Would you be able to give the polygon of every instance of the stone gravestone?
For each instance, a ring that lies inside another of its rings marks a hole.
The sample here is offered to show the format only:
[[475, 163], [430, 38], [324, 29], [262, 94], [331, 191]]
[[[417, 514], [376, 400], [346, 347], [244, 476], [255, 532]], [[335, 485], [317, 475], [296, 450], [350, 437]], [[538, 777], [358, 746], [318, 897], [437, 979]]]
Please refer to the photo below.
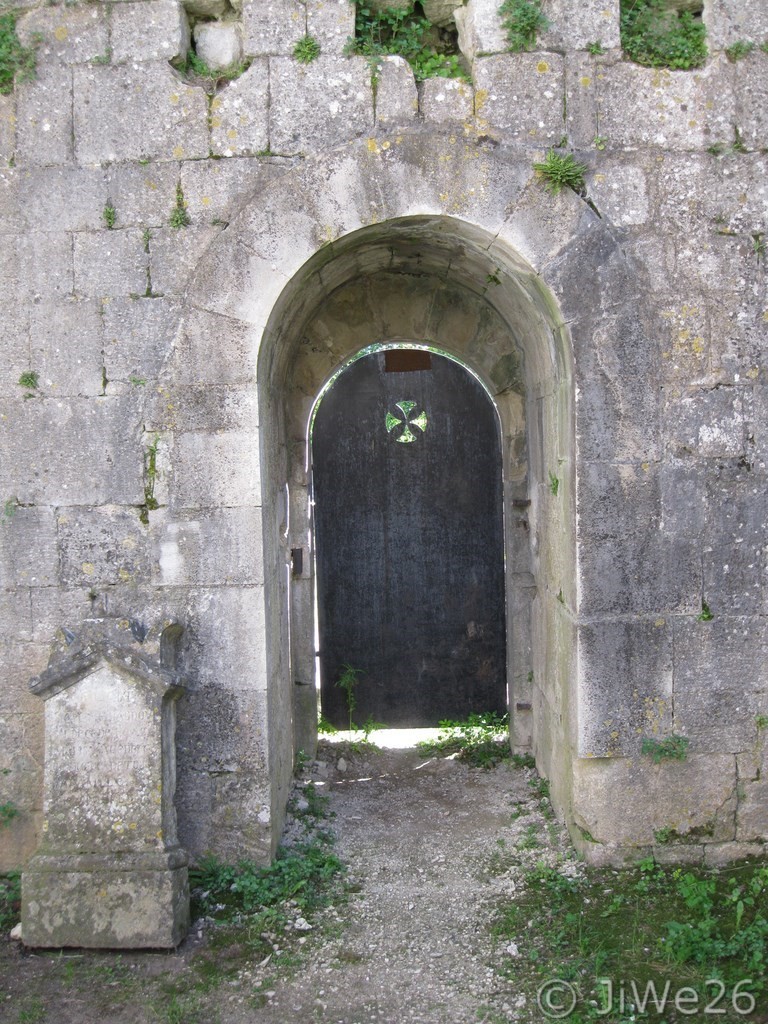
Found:
[[22, 874], [22, 940], [29, 947], [166, 948], [178, 946], [189, 926], [187, 855], [178, 845], [174, 804], [175, 772], [175, 701], [183, 690], [175, 670], [175, 648], [182, 629], [169, 623], [147, 632], [137, 621], [100, 619], [87, 621], [76, 635], [64, 630], [46, 670], [30, 682], [31, 690], [45, 700], [44, 829], [42, 843]]

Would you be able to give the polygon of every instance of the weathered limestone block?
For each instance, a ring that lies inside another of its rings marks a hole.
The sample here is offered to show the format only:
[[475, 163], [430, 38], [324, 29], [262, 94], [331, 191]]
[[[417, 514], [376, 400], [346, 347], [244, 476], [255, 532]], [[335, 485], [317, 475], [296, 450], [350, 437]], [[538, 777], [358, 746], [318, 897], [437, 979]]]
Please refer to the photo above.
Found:
[[39, 374], [41, 388], [47, 396], [95, 396], [103, 393], [103, 361], [101, 347], [100, 305], [92, 300], [65, 299], [61, 300], [40, 300], [30, 307], [30, 354], [32, 365]]
[[188, 213], [193, 223], [198, 224], [228, 221], [249, 195], [264, 188], [274, 179], [286, 171], [288, 162], [278, 158], [268, 158], [263, 160], [251, 159], [233, 159], [213, 161], [193, 161], [184, 163], [181, 168], [181, 181]]
[[102, 304], [102, 344], [108, 394], [114, 393], [116, 386], [135, 388], [148, 385], [156, 379], [172, 347], [177, 325], [179, 312], [172, 300], [161, 298], [115, 298]]
[[[192, 307], [185, 317], [175, 345], [173, 370], [175, 379], [179, 385], [244, 385], [251, 388], [255, 382], [258, 338], [245, 324], [227, 323], [227, 330], [222, 330], [225, 322], [221, 317]], [[212, 348], [209, 341], [212, 336], [219, 338], [219, 344]]]
[[0, 165], [0, 234], [13, 233], [20, 229], [23, 223], [20, 213], [20, 208], [18, 198], [20, 172], [15, 168], [7, 168]]
[[72, 134], [73, 72], [71, 68], [52, 64], [41, 64], [34, 79], [20, 84], [16, 88], [16, 112], [17, 124], [16, 147], [16, 162], [21, 167], [35, 167], [70, 164], [73, 160]]
[[[227, 13], [229, 9], [229, 5], [228, 0], [183, 0], [183, 7], [191, 16], [210, 19], [216, 19]], [[234, 3], [231, 5], [236, 9], [242, 9], [242, 2], [239, 7]]]
[[66, 586], [101, 586], [143, 582], [149, 575], [147, 531], [140, 521], [138, 510], [106, 505], [95, 508], [60, 508], [57, 512], [57, 529], [59, 541], [61, 582]]
[[0, 96], [0, 162], [5, 163], [11, 161], [14, 155], [15, 147], [16, 123], [16, 107], [15, 94]]
[[141, 232], [135, 229], [117, 230], [106, 230], [94, 233], [79, 233], [74, 235], [74, 270], [75, 290], [77, 294], [99, 298], [110, 296], [144, 295], [148, 287], [147, 270], [149, 259]]
[[739, 755], [737, 759], [739, 780], [739, 803], [737, 813], [737, 840], [744, 842], [757, 841], [764, 842], [768, 841], [768, 753], [766, 746], [766, 733], [765, 718], [756, 720], [754, 728], [754, 745], [749, 753]]
[[203, 225], [199, 226], [193, 224], [183, 228], [164, 228], [154, 233], [150, 245], [150, 272], [153, 293], [168, 296], [178, 296], [183, 294], [191, 275], [204, 253], [221, 229], [220, 226]]
[[238, 387], [195, 383], [189, 387], [179, 387], [169, 391], [162, 389], [146, 411], [146, 429], [159, 432], [170, 426], [175, 430], [184, 432], [204, 429], [210, 431], [253, 431], [255, 436], [258, 429], [258, 402], [255, 389]]
[[[587, 56], [582, 53], [567, 54], [565, 63], [566, 117], [567, 134], [569, 142], [574, 148], [583, 150], [592, 148], [596, 137], [600, 136], [599, 95], [599, 85], [606, 74], [610, 72], [610, 61], [606, 58]], [[605, 145], [609, 144], [610, 140], [605, 140]]]
[[[747, 59], [739, 62], [734, 71], [736, 99], [736, 121], [744, 143], [749, 149], [765, 151], [768, 144], [768, 54], [757, 48]], [[768, 27], [763, 32], [763, 43], [768, 37]]]
[[727, 609], [721, 610], [714, 596], [706, 595], [714, 607], [714, 618], [708, 622], [680, 619], [673, 624], [675, 651], [674, 687], [675, 717], [678, 731], [691, 739], [691, 752], [714, 753], [728, 751], [737, 752], [749, 750], [755, 740], [755, 716], [768, 714], [768, 633], [765, 620], [755, 615], [740, 617], [727, 615]]
[[52, 61], [64, 64], [81, 64], [103, 56], [108, 51], [109, 39], [106, 6], [86, 5], [74, 6], [68, 5], [53, 8], [49, 6], [32, 11], [22, 17], [17, 24], [17, 35], [24, 46], [34, 45], [42, 37], [37, 46], [38, 56], [38, 65]]
[[732, 67], [723, 56], [703, 68], [692, 72], [649, 69], [627, 62], [616, 63], [599, 83], [600, 134], [608, 139], [612, 148], [634, 148], [652, 145], [666, 149], [703, 152], [712, 142], [722, 138], [732, 139], [735, 110]]
[[208, 156], [207, 98], [203, 90], [185, 84], [165, 62], [148, 62], [142, 66], [127, 65], [118, 69], [101, 67], [75, 69], [74, 107], [75, 151], [79, 164], [90, 165], [110, 161], [149, 159], [175, 160], [201, 158]]
[[145, 0], [137, 3], [127, 2], [115, 4], [111, 14], [111, 41], [113, 62], [118, 63], [137, 61], [171, 60], [177, 57], [185, 57], [190, 47], [190, 30], [184, 7], [175, 0]]
[[198, 515], [185, 514], [172, 517], [167, 516], [162, 524], [152, 523], [159, 528], [155, 536], [155, 553], [153, 561], [153, 583], [161, 586], [251, 585], [263, 583], [264, 576], [261, 545], [255, 539], [261, 537], [261, 508], [241, 508], [210, 510]]
[[435, 123], [450, 121], [468, 122], [474, 115], [474, 92], [471, 84], [460, 80], [440, 78], [426, 79], [423, 84], [421, 103], [422, 112], [426, 120]]
[[563, 104], [564, 75], [563, 58], [556, 54], [546, 53], [532, 54], [521, 53], [512, 55], [486, 57], [476, 61], [474, 67], [475, 95], [475, 112], [480, 122], [492, 129], [503, 131], [507, 137], [534, 145], [550, 144], [561, 141], [565, 131]]
[[587, 187], [589, 196], [604, 217], [608, 218], [612, 224], [620, 226], [633, 226], [647, 223], [650, 213], [649, 192], [645, 169], [636, 162], [629, 164], [610, 159], [601, 159], [597, 171], [587, 175]]
[[748, 411], [743, 404], [750, 395], [742, 388], [718, 388], [704, 392], [698, 391], [672, 399], [667, 403], [666, 416], [669, 431], [667, 444], [670, 451], [677, 453], [691, 453], [706, 458], [738, 458], [746, 453], [746, 427]]
[[211, 69], [224, 69], [240, 63], [242, 59], [242, 27], [236, 23], [223, 22], [225, 23], [201, 23], [195, 26], [194, 32], [195, 48], [198, 57]]
[[306, 4], [307, 33], [317, 40], [324, 55], [342, 55], [350, 39], [355, 37], [355, 7], [346, 0], [309, 0]]
[[731, 615], [754, 615], [760, 611], [762, 602], [763, 549], [765, 545], [765, 477], [755, 479], [753, 471], [738, 463], [729, 471], [724, 465], [717, 475], [713, 474], [708, 482], [709, 500], [709, 524], [705, 534], [702, 559], [703, 577], [703, 591], [710, 605], [715, 604], [719, 612]]
[[582, 691], [579, 698], [579, 754], [588, 757], [612, 757], [638, 754], [643, 737], [663, 737], [672, 731], [672, 679], [673, 659], [671, 627], [662, 618], [654, 621], [606, 622], [580, 626], [579, 631], [579, 660], [583, 675]]
[[232, 507], [261, 505], [258, 446], [251, 431], [232, 430], [212, 435], [195, 432], [182, 433], [175, 441], [173, 475], [171, 497], [173, 508], [214, 508], [221, 505]]
[[[672, 828], [685, 842], [712, 843], [734, 839], [735, 832], [736, 788], [737, 784], [735, 758], [727, 754], [700, 756], [690, 753], [686, 761], [665, 761], [654, 765], [649, 757], [609, 759], [580, 759], [574, 762], [574, 780], [573, 799], [576, 825], [589, 833], [597, 843], [596, 849], [589, 843], [582, 850], [589, 861], [601, 860], [600, 844], [625, 850], [629, 856], [634, 848], [656, 844], [655, 832]], [[616, 813], [616, 793], [621, 793], [621, 814]]]
[[45, 701], [44, 838], [39, 850], [27, 865], [22, 878], [22, 927], [24, 944], [33, 947], [149, 948], [177, 946], [190, 925], [186, 853], [178, 844], [174, 803], [175, 779], [175, 701], [184, 690], [175, 668], [175, 643], [181, 630], [168, 622], [150, 631], [139, 620], [88, 621], [74, 634], [64, 629], [48, 668], [29, 685]]
[[740, 40], [750, 40], [760, 43], [768, 36], [768, 12], [762, 0], [721, 0], [717, 4], [705, 5], [704, 19], [707, 29], [709, 47], [720, 50]]
[[268, 149], [269, 72], [267, 60], [255, 60], [247, 71], [211, 100], [211, 151], [217, 155], [230, 156], [255, 155]]
[[290, 58], [274, 58], [270, 60], [270, 93], [269, 136], [271, 149], [278, 153], [308, 152], [315, 148], [326, 148], [369, 132], [373, 127], [373, 100], [368, 63], [365, 58], [321, 57], [305, 66]]
[[454, 16], [458, 34], [459, 49], [468, 60], [473, 62], [477, 57], [507, 52], [508, 46], [505, 30], [502, 26], [497, 4], [488, 0], [471, 0], [463, 6], [457, 6]]
[[53, 509], [44, 507], [16, 507], [12, 500], [7, 512], [3, 508], [0, 534], [0, 578], [5, 586], [54, 586], [58, 583], [56, 530]]
[[44, 296], [48, 298], [63, 298], [72, 294], [74, 287], [72, 249], [72, 238], [68, 233], [51, 231], [47, 232], [29, 232], [19, 237], [14, 252], [18, 265], [17, 295], [20, 303], [35, 303]]
[[[140, 505], [144, 499], [143, 476], [143, 453], [137, 438], [141, 412], [136, 395], [67, 399], [36, 398], [24, 402], [21, 396], [4, 401], [0, 410], [0, 494], [16, 495], [22, 504], [103, 504], [108, 503]], [[24, 460], [17, 457], [19, 449], [26, 453]]]
[[377, 79], [375, 101], [375, 113], [377, 125], [407, 125], [417, 117], [419, 109], [418, 93], [413, 72], [407, 61], [400, 56], [386, 56], [377, 63], [376, 71]]
[[[28, 314], [24, 311], [17, 317], [12, 317], [8, 311], [0, 319], [0, 327], [4, 336], [4, 361], [0, 369], [0, 394], [17, 398], [21, 393], [19, 379], [23, 373], [30, 370], [29, 338], [28, 327]], [[5, 310], [9, 310], [14, 298], [7, 298], [2, 301], [9, 304]]]
[[549, 29], [539, 33], [538, 44], [542, 49], [559, 51], [568, 50], [584, 50], [589, 43], [600, 42], [606, 51], [620, 47], [619, 32], [619, 0], [581, 0], [576, 10], [571, 0], [548, 0], [543, 9], [549, 22]]
[[244, 0], [243, 6], [244, 48], [246, 55], [254, 56], [291, 55], [296, 44], [306, 33], [306, 13], [305, 6], [297, 0]]

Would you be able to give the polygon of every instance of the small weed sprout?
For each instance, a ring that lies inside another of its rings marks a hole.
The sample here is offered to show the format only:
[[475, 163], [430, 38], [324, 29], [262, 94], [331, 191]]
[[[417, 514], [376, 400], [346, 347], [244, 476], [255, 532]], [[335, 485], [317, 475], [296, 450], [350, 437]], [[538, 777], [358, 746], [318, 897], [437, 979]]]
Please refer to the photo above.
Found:
[[341, 675], [335, 685], [344, 691], [347, 705], [349, 721], [349, 731], [352, 732], [355, 728], [353, 722], [353, 714], [357, 706], [355, 688], [359, 685], [361, 670], [353, 668], [350, 664], [345, 664]]
[[6, 521], [12, 519], [15, 514], [19, 503], [18, 499], [14, 496], [5, 501], [3, 509], [3, 517]]
[[116, 210], [111, 199], [107, 199], [102, 215], [106, 228], [111, 230], [115, 227], [117, 215]]
[[553, 473], [549, 470], [549, 488], [553, 496], [558, 496], [560, 482], [558, 477]]
[[538, 33], [545, 31], [549, 26], [549, 22], [542, 12], [540, 0], [505, 0], [498, 9], [507, 37], [508, 48], [510, 52], [520, 52], [530, 50], [535, 46]]
[[547, 153], [543, 162], [533, 163], [534, 170], [543, 178], [546, 189], [556, 195], [565, 187], [570, 188], [578, 194], [584, 193], [586, 166], [577, 162], [571, 154], [561, 154], [552, 149]]
[[687, 751], [690, 740], [686, 737], [675, 735], [671, 735], [661, 740], [646, 736], [642, 741], [641, 750], [642, 755], [650, 756], [654, 764], [658, 764], [665, 760], [685, 761], [687, 757]]
[[706, 622], [710, 621], [715, 617], [706, 601], [702, 599], [701, 608], [701, 612], [697, 617], [697, 621]]
[[187, 209], [182, 187], [181, 182], [178, 182], [176, 188], [176, 199], [175, 204], [170, 214], [169, 223], [172, 228], [177, 229], [188, 226], [191, 222]]
[[145, 378], [134, 375], [129, 375], [129, 381], [133, 386], [137, 386], [141, 387], [145, 386], [147, 382]]
[[757, 232], [752, 235], [752, 248], [758, 262], [765, 259], [766, 253], [766, 240], [763, 232]]
[[27, 391], [24, 396], [24, 399], [33, 398], [39, 386], [39, 374], [33, 370], [23, 371], [19, 378], [18, 384]]
[[13, 90], [15, 83], [25, 81], [34, 77], [36, 62], [36, 46], [42, 40], [36, 37], [34, 46], [26, 47], [21, 44], [16, 32], [17, 13], [12, 12], [0, 15], [0, 95], [9, 95]]
[[599, 135], [596, 135], [593, 140], [593, 145], [598, 151], [602, 151], [606, 148], [608, 141], [607, 137]]
[[320, 46], [317, 40], [312, 36], [307, 34], [296, 43], [293, 50], [293, 56], [299, 63], [308, 64], [315, 60], [320, 54]]
[[725, 52], [726, 56], [731, 63], [735, 63], [747, 57], [755, 48], [755, 43], [751, 41], [740, 40], [725, 48]]
[[[186, 58], [177, 65], [180, 72], [193, 79], [206, 80], [212, 86], [219, 81], [232, 81], [241, 76], [250, 66], [251, 60], [236, 62], [224, 68], [211, 68], [191, 49], [187, 54]], [[203, 85], [203, 81], [197, 83]]]
[[768, 715], [763, 714], [759, 714], [755, 716], [755, 724], [758, 730], [760, 730], [768, 728]]
[[597, 56], [601, 55], [605, 53], [605, 51], [600, 40], [588, 43], [586, 48], [588, 53], [593, 56]]
[[19, 815], [19, 811], [15, 804], [11, 801], [0, 804], [0, 829], [10, 824], [11, 821]]

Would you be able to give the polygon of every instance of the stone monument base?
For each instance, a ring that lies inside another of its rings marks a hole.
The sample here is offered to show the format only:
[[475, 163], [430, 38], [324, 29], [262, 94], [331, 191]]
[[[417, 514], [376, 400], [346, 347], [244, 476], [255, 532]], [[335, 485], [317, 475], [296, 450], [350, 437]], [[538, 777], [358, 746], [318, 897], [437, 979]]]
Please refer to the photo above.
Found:
[[38, 854], [31, 859], [23, 873], [22, 884], [22, 940], [25, 946], [38, 948], [67, 947], [122, 949], [153, 948], [174, 948], [182, 941], [189, 927], [189, 897], [186, 853], [181, 848], [162, 852], [114, 854], [107, 856], [88, 854]]

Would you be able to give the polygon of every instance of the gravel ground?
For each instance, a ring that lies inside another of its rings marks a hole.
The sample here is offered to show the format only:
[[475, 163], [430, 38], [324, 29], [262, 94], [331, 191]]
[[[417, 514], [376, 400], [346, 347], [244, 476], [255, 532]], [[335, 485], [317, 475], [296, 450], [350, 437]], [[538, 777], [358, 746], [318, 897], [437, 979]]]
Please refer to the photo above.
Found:
[[[288, 965], [274, 966], [278, 955], [255, 962], [236, 949], [216, 949], [214, 928], [197, 925], [181, 948], [172, 954], [71, 954], [74, 967], [68, 968], [69, 954], [29, 954], [7, 942], [0, 952], [0, 1022], [38, 1021], [54, 1024], [268, 1024], [476, 1024], [541, 1019], [522, 993], [501, 978], [496, 968], [516, 955], [515, 943], [495, 944], [489, 931], [498, 899], [513, 895], [524, 868], [544, 859], [552, 863], [569, 849], [560, 829], [551, 821], [533, 770], [505, 763], [490, 771], [468, 767], [455, 758], [426, 757], [414, 749], [358, 749], [323, 743], [316, 761], [306, 767], [303, 778], [329, 797], [337, 853], [348, 865], [353, 891], [346, 903], [323, 912], [313, 926], [283, 944], [292, 952]], [[217, 983], [201, 995], [194, 985], [202, 956], [222, 971]]]

